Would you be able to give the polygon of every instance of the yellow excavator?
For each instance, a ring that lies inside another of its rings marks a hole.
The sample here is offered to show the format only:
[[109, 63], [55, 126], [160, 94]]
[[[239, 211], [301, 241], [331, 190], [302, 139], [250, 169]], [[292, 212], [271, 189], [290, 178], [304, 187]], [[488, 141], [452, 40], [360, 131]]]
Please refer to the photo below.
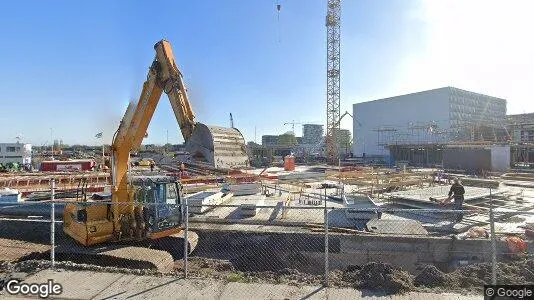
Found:
[[[83, 246], [134, 241], [155, 241], [172, 238], [167, 244], [172, 248], [179, 244], [172, 239], [183, 239], [183, 212], [180, 205], [182, 200], [180, 183], [171, 177], [159, 176], [129, 176], [129, 154], [141, 145], [158, 102], [163, 92], [167, 94], [186, 143], [186, 148], [194, 157], [219, 169], [245, 167], [249, 164], [243, 136], [237, 129], [205, 125], [195, 121], [181, 73], [176, 64], [169, 41], [162, 40], [155, 44], [156, 55], [150, 68], [139, 99], [136, 103], [129, 104], [117, 131], [113, 138], [111, 149], [111, 172], [112, 184], [111, 201], [80, 201], [68, 203], [63, 210], [63, 231]], [[189, 252], [193, 251], [199, 238], [192, 231], [188, 235]], [[104, 248], [107, 254], [123, 257], [128, 253], [115, 249]], [[137, 253], [135, 259], [158, 259], [152, 254], [139, 254], [139, 250], [130, 250]]]

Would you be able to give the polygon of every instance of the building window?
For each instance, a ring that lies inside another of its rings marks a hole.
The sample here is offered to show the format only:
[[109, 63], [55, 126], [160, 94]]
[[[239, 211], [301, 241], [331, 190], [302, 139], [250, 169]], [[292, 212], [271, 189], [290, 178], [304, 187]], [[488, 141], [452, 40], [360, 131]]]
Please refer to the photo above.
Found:
[[16, 147], [6, 147], [6, 152], [16, 152]]

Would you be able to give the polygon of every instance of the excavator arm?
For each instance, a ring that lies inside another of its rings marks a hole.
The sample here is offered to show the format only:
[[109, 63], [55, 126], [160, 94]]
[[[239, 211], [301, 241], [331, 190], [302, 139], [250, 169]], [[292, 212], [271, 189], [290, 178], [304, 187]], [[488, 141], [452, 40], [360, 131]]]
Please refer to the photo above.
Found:
[[175, 61], [171, 46], [168, 41], [163, 40], [155, 45], [156, 54], [156, 58], [155, 62], [159, 71], [158, 82], [168, 96], [173, 110], [185, 141], [189, 140], [195, 128], [195, 117], [189, 101], [186, 88], [183, 81], [183, 77]]
[[120, 228], [119, 219], [121, 215], [134, 215], [133, 197], [135, 192], [128, 186], [128, 172], [130, 152], [140, 146], [145, 135], [158, 102], [162, 94], [163, 90], [158, 81], [158, 63], [155, 59], [148, 73], [147, 80], [144, 82], [140, 98], [136, 103], [130, 101], [124, 116], [114, 137], [111, 149], [111, 171], [114, 190], [112, 194], [112, 202], [116, 204], [112, 206], [114, 228]]
[[134, 213], [134, 207], [132, 203], [133, 191], [128, 188], [127, 180], [129, 153], [140, 146], [147, 130], [151, 119], [163, 92], [167, 94], [186, 144], [186, 149], [196, 158], [204, 161], [217, 168], [248, 167], [249, 163], [242, 134], [237, 129], [203, 125], [205, 124], [195, 122], [195, 116], [191, 107], [182, 75], [177, 66], [170, 43], [164, 39], [154, 45], [156, 55], [149, 69], [148, 75], [137, 103], [130, 102], [120, 125], [114, 137], [112, 145], [112, 176], [114, 191], [112, 198], [113, 202], [129, 202], [122, 205], [114, 205], [114, 223], [118, 224], [118, 216], [127, 213]]

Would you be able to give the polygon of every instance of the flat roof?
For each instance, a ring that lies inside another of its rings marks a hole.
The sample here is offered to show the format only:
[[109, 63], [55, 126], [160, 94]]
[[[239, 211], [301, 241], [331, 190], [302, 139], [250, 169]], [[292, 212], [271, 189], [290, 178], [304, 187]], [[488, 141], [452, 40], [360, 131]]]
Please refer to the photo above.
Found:
[[505, 101], [506, 103], [506, 99], [488, 95], [480, 93], [470, 91], [454, 87], [448, 86], [446, 87], [436, 88], [432, 89], [415, 92], [408, 93], [399, 95], [382, 98], [355, 103], [352, 105], [356, 105], [360, 104], [373, 102], [378, 101], [382, 101], [395, 100], [395, 98], [406, 96], [432, 92], [435, 91], [448, 89], [452, 91], [453, 90], [465, 92], [474, 94], [490, 98], [494, 100], [498, 100]]

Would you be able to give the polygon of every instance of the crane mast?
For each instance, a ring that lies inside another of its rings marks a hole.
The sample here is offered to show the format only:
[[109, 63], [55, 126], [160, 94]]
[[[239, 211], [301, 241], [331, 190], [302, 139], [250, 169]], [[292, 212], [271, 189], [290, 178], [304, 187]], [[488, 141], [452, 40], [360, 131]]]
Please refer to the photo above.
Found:
[[338, 156], [337, 145], [337, 135], [339, 131], [339, 125], [338, 121], [340, 117], [340, 16], [341, 0], [328, 0], [326, 20], [327, 34], [327, 110], [326, 155], [329, 163], [336, 164]]

